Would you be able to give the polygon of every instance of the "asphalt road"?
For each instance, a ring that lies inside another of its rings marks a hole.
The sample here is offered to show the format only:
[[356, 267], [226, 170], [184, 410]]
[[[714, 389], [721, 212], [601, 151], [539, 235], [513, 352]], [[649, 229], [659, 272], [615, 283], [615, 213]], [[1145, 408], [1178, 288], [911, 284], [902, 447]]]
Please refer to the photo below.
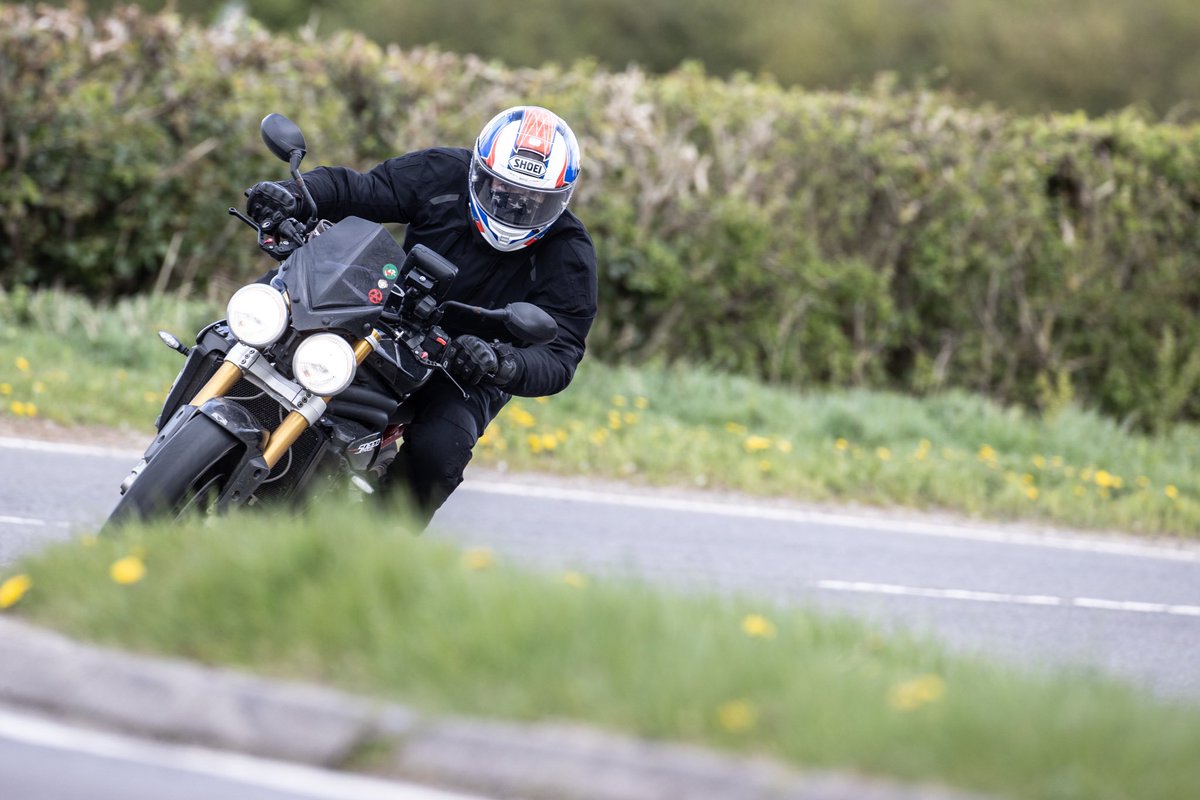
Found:
[[479, 797], [441, 791], [400, 782], [381, 780], [202, 748], [167, 744], [72, 727], [56, 721], [0, 710], [0, 795], [6, 800], [231, 800], [484, 800]]
[[[1200, 698], [1200, 547], [1180, 548], [1125, 539], [1044, 534], [1013, 527], [970, 524], [910, 516], [853, 514], [694, 494], [669, 494], [593, 484], [469, 474], [467, 481], [438, 514], [429, 534], [493, 548], [501, 557], [551, 570], [632, 573], [673, 588], [736, 592], [759, 598], [766, 604], [805, 604], [852, 613], [885, 628], [899, 627], [932, 636], [961, 652], [981, 652], [1029, 669], [1064, 665], [1111, 674], [1168, 695]], [[66, 538], [101, 521], [117, 500], [116, 488], [138, 453], [0, 439], [0, 567], [50, 540]]]

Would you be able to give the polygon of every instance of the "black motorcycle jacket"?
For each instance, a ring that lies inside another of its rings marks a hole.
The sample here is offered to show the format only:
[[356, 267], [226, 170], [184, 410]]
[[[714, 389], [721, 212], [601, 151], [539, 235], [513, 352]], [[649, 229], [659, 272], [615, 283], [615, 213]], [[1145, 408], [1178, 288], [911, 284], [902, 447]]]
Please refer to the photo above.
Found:
[[[568, 210], [564, 212], [540, 241], [530, 247], [507, 253], [492, 248], [476, 229], [468, 208], [468, 174], [472, 151], [460, 148], [433, 148], [386, 160], [364, 174], [345, 167], [319, 167], [303, 177], [318, 207], [318, 216], [335, 222], [352, 215], [380, 223], [406, 223], [405, 250], [421, 243], [450, 260], [460, 269], [444, 298], [493, 309], [518, 300], [533, 303], [547, 311], [558, 323], [558, 338], [546, 346], [516, 347], [517, 373], [503, 388], [506, 393], [524, 396], [542, 396], [559, 392], [569, 384], [585, 350], [585, 339], [597, 311], [597, 273], [594, 246], [582, 222]], [[449, 312], [441, 324], [453, 336], [459, 332]], [[501, 327], [494, 332], [495, 338], [506, 338]]]

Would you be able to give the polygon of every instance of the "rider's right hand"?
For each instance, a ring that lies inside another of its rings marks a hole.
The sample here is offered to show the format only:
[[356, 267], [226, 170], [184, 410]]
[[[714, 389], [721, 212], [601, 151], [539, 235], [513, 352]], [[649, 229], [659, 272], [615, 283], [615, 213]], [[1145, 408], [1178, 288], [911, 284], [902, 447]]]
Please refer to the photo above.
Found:
[[305, 204], [298, 188], [293, 188], [289, 183], [261, 182], [245, 190], [247, 216], [257, 224], [264, 231], [274, 231], [283, 220], [299, 216], [300, 210]]

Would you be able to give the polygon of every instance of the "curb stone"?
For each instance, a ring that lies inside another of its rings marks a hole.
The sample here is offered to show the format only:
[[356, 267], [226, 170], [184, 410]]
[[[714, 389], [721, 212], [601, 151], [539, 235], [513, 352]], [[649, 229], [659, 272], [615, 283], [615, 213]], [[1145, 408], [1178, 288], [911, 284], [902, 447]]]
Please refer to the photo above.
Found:
[[40, 711], [128, 733], [334, 768], [365, 748], [384, 754], [372, 761], [372, 771], [387, 776], [521, 800], [979, 800], [979, 796], [931, 786], [909, 786], [836, 772], [800, 772], [761, 757], [740, 758], [693, 746], [654, 742], [573, 725], [553, 723], [528, 724], [423, 715], [402, 706], [295, 682], [273, 680], [173, 659], [138, 655], [90, 645], [17, 620], [0, 618], [0, 703]]

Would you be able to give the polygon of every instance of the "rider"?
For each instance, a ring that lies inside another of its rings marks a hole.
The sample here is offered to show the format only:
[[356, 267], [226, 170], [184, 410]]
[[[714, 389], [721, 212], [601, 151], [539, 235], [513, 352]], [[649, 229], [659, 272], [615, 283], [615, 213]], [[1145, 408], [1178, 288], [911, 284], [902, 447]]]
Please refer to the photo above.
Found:
[[[317, 216], [335, 222], [352, 215], [381, 223], [407, 223], [405, 250], [422, 243], [460, 268], [444, 299], [495, 309], [516, 301], [532, 302], [551, 314], [558, 326], [558, 338], [548, 345], [519, 347], [457, 332], [449, 313], [442, 324], [453, 339], [448, 366], [451, 374], [468, 389], [468, 397], [439, 373], [412, 396], [416, 417], [406, 426], [404, 443], [383, 485], [404, 480], [426, 522], [461, 482], [475, 442], [511, 396], [543, 396], [559, 392], [569, 384], [585, 351], [585, 338], [596, 314], [597, 280], [594, 247], [584, 225], [567, 207], [580, 174], [580, 150], [571, 128], [555, 114], [536, 105], [507, 108], [486, 124], [471, 149], [438, 147], [388, 159], [363, 174], [345, 167], [319, 167], [303, 176], [317, 207]], [[311, 213], [298, 186], [293, 182], [257, 184], [247, 190], [247, 214], [267, 230], [289, 217], [305, 220]]]

